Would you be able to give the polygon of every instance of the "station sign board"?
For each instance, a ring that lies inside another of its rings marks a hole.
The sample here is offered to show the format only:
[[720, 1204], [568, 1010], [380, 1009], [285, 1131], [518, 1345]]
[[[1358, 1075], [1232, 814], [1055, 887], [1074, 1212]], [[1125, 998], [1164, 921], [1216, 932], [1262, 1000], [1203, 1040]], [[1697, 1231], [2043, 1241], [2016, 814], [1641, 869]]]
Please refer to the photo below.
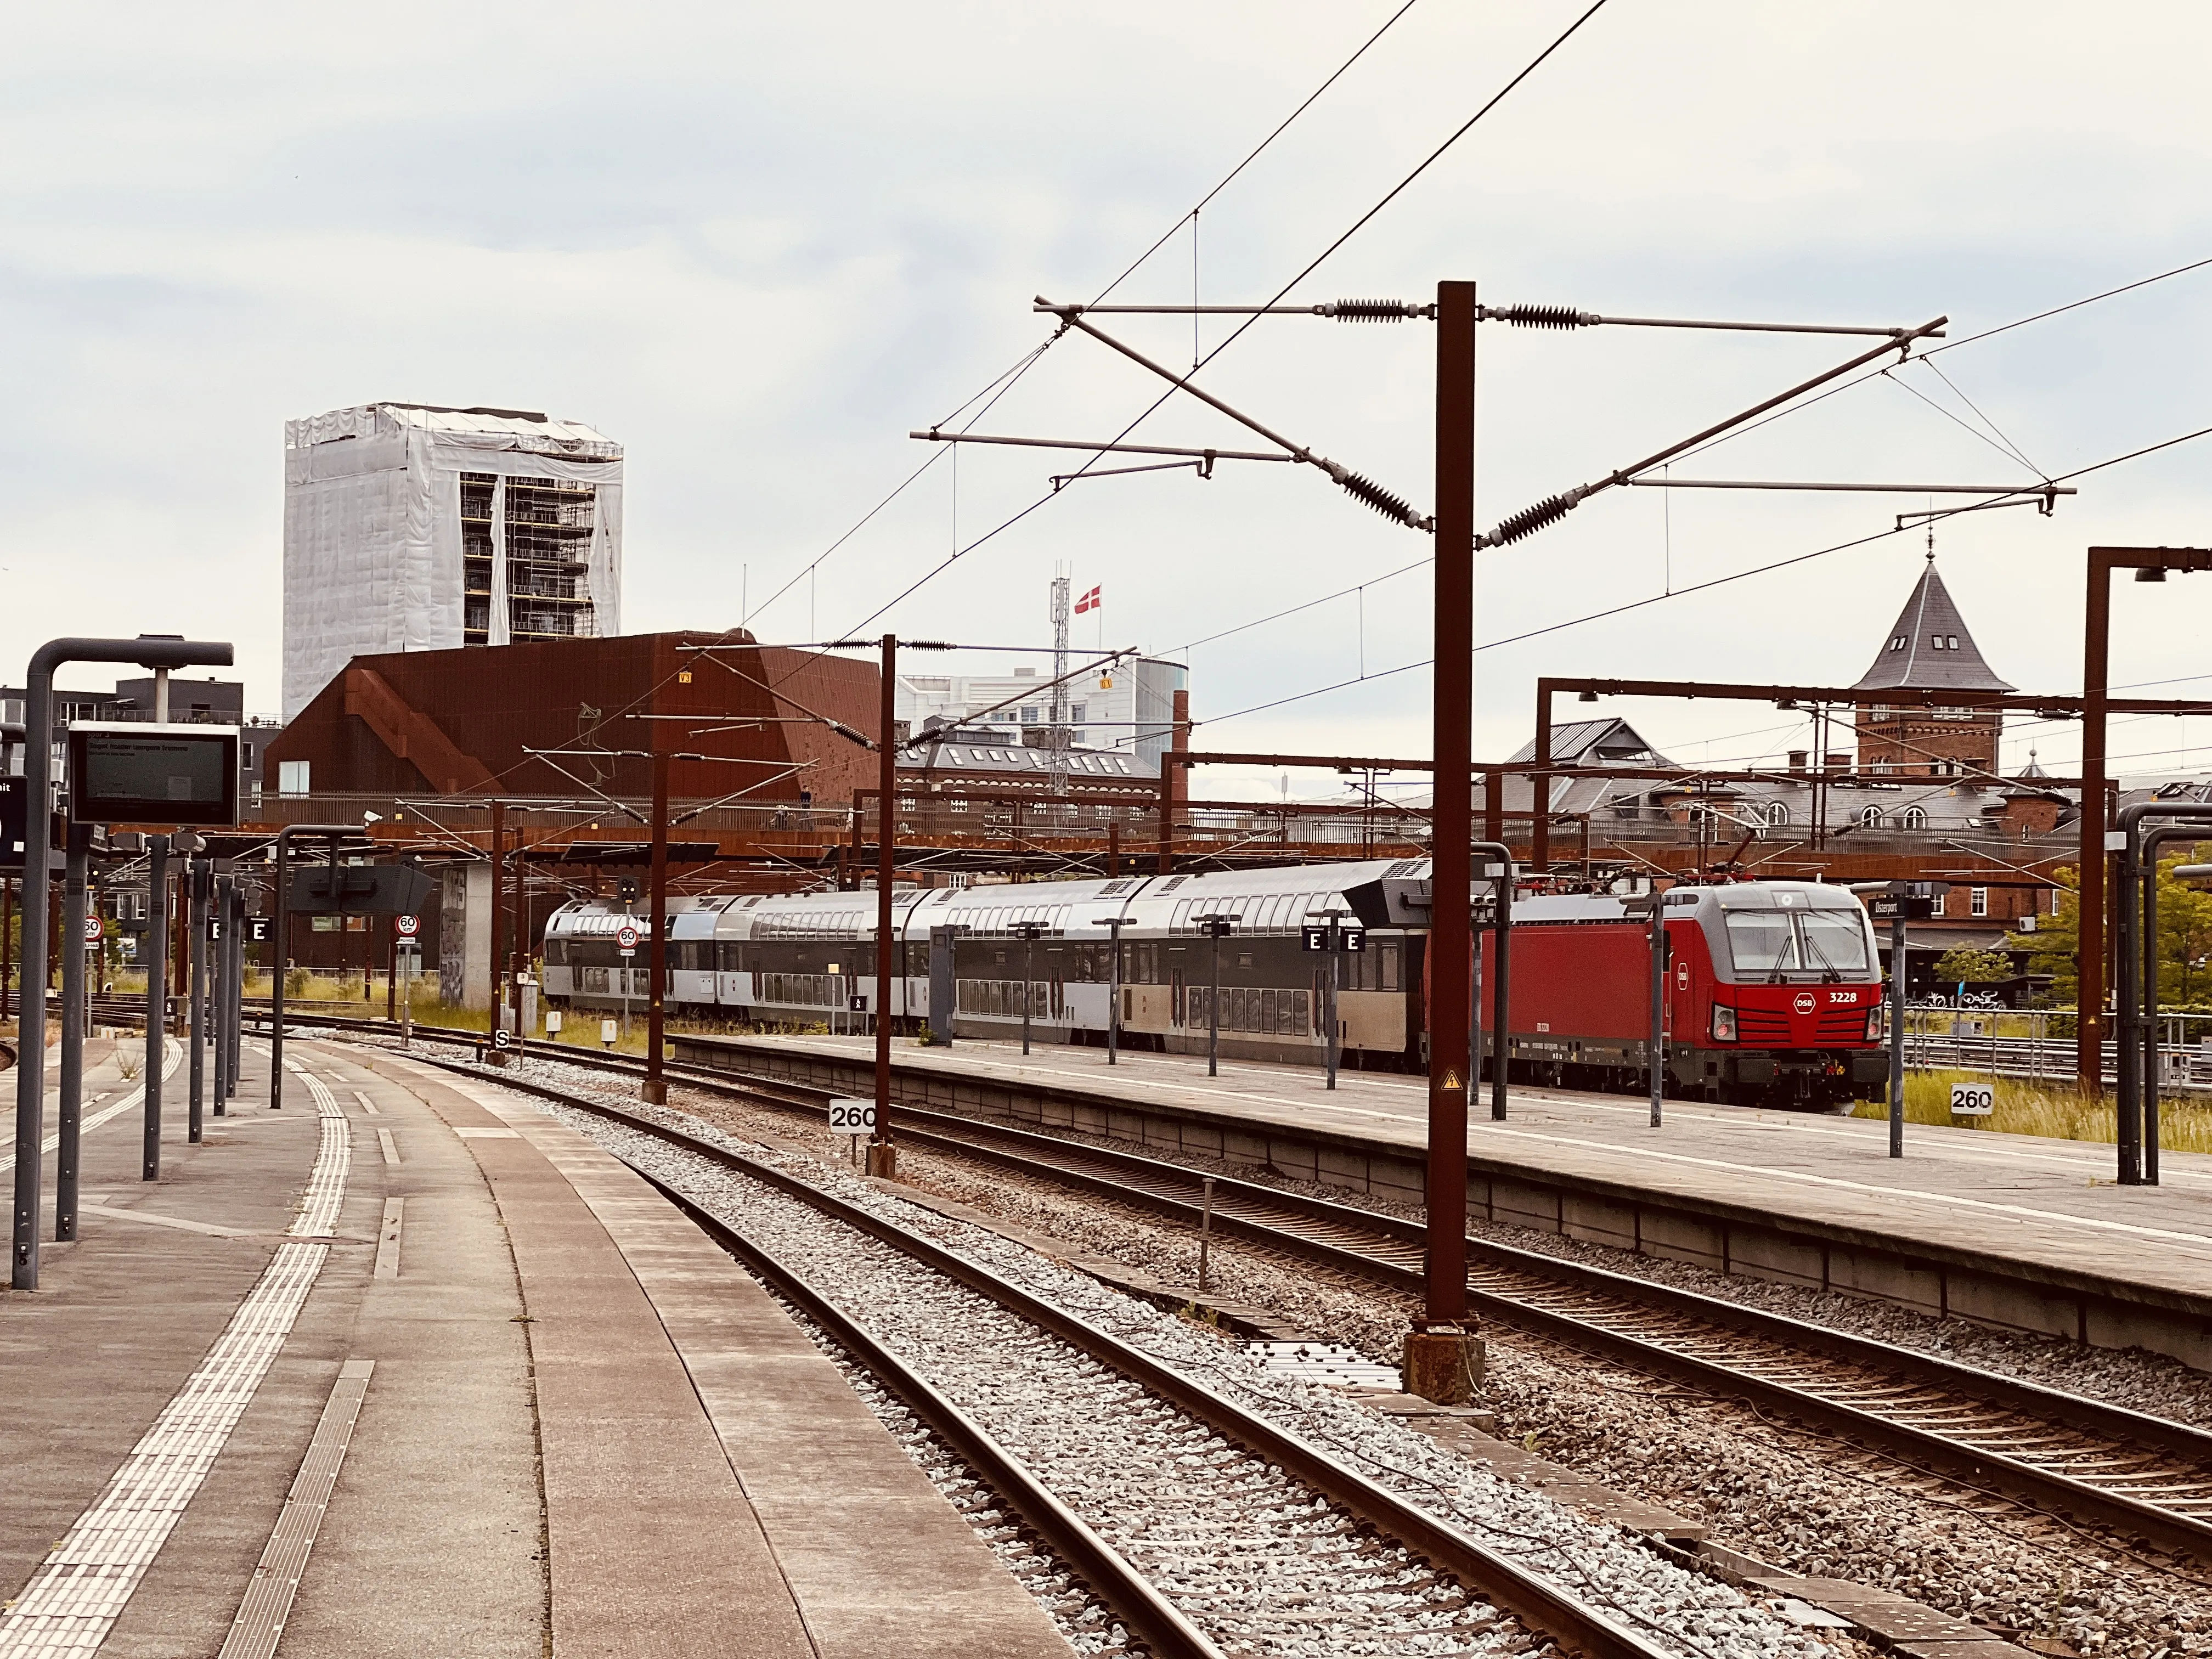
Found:
[[1869, 915], [1875, 921], [1922, 921], [1933, 918], [1936, 901], [1932, 897], [1907, 895], [1886, 895], [1871, 896], [1866, 902]]
[[877, 1128], [876, 1106], [872, 1100], [846, 1097], [833, 1097], [829, 1103], [829, 1122], [831, 1133], [852, 1136], [873, 1135]]
[[239, 823], [239, 730], [228, 726], [78, 721], [68, 727], [68, 768], [71, 817], [76, 823], [164, 823], [181, 826], [234, 827]]
[[434, 884], [428, 872], [412, 865], [389, 864], [378, 866], [313, 865], [295, 869], [290, 877], [287, 910], [293, 915], [338, 915], [412, 917], [419, 914], [431, 897]]
[[1953, 1084], [1950, 1088], [1950, 1112], [1954, 1116], [1984, 1116], [1992, 1115], [1994, 1108], [1994, 1088], [1988, 1084]]
[[0, 870], [21, 870], [24, 862], [28, 817], [27, 807], [28, 781], [21, 776], [0, 776]]
[[244, 919], [246, 941], [252, 943], [262, 944], [270, 942], [273, 937], [273, 918], [264, 916], [249, 916]]
[[1305, 924], [1301, 927], [1302, 950], [1308, 952], [1325, 952], [1334, 949], [1358, 954], [1364, 951], [1364, 927], [1346, 927], [1335, 924]]

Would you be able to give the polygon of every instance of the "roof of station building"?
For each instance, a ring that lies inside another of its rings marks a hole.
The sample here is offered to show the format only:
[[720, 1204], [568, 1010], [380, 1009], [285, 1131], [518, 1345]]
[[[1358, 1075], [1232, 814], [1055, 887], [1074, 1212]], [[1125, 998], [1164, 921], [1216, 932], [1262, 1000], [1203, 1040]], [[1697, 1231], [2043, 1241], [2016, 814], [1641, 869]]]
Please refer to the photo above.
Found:
[[1996, 676], [1986, 663], [1933, 562], [1933, 554], [1871, 666], [1852, 690], [1976, 690], [2004, 692], [2016, 689]]

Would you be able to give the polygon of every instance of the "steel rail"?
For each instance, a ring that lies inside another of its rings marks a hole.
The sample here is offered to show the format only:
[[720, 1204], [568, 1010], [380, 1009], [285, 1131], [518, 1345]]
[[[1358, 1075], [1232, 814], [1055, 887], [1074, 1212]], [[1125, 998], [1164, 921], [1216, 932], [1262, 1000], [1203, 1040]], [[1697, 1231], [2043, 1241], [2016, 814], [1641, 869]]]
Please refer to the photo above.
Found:
[[1125, 1625], [1158, 1654], [1179, 1659], [1224, 1659], [1221, 1650], [1168, 1601], [1137, 1569], [1053, 1493], [1016, 1455], [860, 1324], [808, 1285], [799, 1273], [692, 1200], [647, 1170], [637, 1171], [718, 1244], [829, 1333], [837, 1344], [905, 1402], [1075, 1570]]
[[1430, 1514], [1301, 1437], [1246, 1410], [1119, 1339], [957, 1254], [770, 1165], [602, 1101], [522, 1079], [483, 1079], [473, 1066], [416, 1055], [428, 1064], [599, 1115], [767, 1184], [898, 1250], [1079, 1349], [1286, 1472], [1508, 1613], [1586, 1659], [1677, 1659], [1581, 1600], [1491, 1549], [1464, 1529]]
[[[1725, 1395], [1778, 1410], [1805, 1426], [2003, 1495], [2037, 1509], [2115, 1531], [2198, 1561], [2212, 1562], [2212, 1432], [1753, 1307], [1471, 1237], [1469, 1297], [1490, 1317]], [[1426, 1239], [1421, 1224], [1228, 1176], [1213, 1175], [1215, 1231], [1402, 1291], [1419, 1291]], [[902, 1118], [904, 1137], [1197, 1225], [1205, 1171], [984, 1120], [908, 1106]], [[684, 1080], [736, 1098], [812, 1115], [832, 1091], [775, 1079], [684, 1066]], [[613, 1057], [581, 1055], [581, 1062], [611, 1072], [631, 1069]], [[2194, 1466], [2178, 1469], [2146, 1462], [2151, 1451]], [[2076, 1441], [2051, 1440], [2054, 1427]]]
[[[2201, 1561], [2212, 1561], [2212, 1433], [1728, 1301], [1472, 1237], [1469, 1298], [1501, 1322], [1559, 1338], [1715, 1392], [1779, 1408], [1805, 1424], [2042, 1509], [2120, 1531]], [[1413, 1292], [1420, 1289], [1426, 1238], [1420, 1224], [1216, 1175], [1213, 1230]], [[909, 1135], [1198, 1225], [1203, 1174], [1170, 1164], [992, 1124], [908, 1110]], [[2092, 1443], [2022, 1445], [2057, 1426]], [[2133, 1465], [2091, 1479], [2065, 1471], [2116, 1461]], [[2130, 1494], [2130, 1487], [2194, 1494], [2159, 1504]], [[978, 1144], [976, 1131], [1025, 1143], [1024, 1150]], [[2149, 1450], [2195, 1465], [2183, 1470], [2147, 1463]], [[1919, 1419], [1947, 1419], [1942, 1433]]]

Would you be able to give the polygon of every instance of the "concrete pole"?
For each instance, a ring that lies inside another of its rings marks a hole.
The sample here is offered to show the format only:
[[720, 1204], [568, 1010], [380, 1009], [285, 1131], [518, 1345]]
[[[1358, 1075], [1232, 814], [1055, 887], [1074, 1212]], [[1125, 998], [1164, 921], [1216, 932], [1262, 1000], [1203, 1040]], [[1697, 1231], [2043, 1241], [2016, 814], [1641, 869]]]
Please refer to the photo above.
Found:
[[142, 1075], [143, 1081], [143, 1133], [142, 1181], [159, 1180], [161, 1156], [160, 1142], [165, 1042], [166, 976], [168, 948], [167, 877], [169, 837], [163, 834], [149, 836], [149, 879], [147, 929], [142, 947], [147, 964], [145, 1049]]
[[187, 1029], [189, 1042], [188, 1141], [196, 1145], [203, 1140], [207, 1039], [206, 999], [208, 986], [207, 931], [209, 911], [210, 864], [206, 858], [195, 856], [187, 863], [189, 901], [187, 915], [189, 980]]
[[1668, 945], [1663, 894], [1655, 885], [1650, 893], [1650, 996], [1648, 1045], [1649, 1124], [1654, 1127], [1662, 1127], [1665, 1071], [1665, 1000]]
[[1892, 981], [1890, 989], [1890, 1037], [1888, 1157], [1901, 1159], [1905, 1154], [1905, 1114], [1906, 998], [1908, 964], [1907, 921], [1901, 911], [1892, 921]]
[[[669, 754], [655, 751], [651, 759], [652, 794], [649, 896], [650, 930], [647, 941], [649, 991], [646, 1074], [641, 1084], [641, 1097], [649, 1104], [665, 1104], [667, 1087], [664, 1073], [665, 998], [668, 973], [667, 859], [669, 829]], [[526, 911], [519, 908], [524, 927], [527, 927]], [[518, 1011], [518, 1043], [523, 1038]]]
[[59, 1062], [58, 1134], [54, 1238], [58, 1242], [72, 1241], [76, 1235], [82, 1101], [82, 1053], [85, 1031], [86, 988], [84, 925], [88, 912], [89, 828], [72, 823], [67, 836], [64, 884], [62, 1026]]
[[230, 878], [227, 871], [218, 869], [211, 878], [211, 898], [210, 910], [209, 973], [210, 1011], [214, 1060], [213, 1115], [222, 1117], [229, 1086], [230, 1051], [228, 1038], [228, 998], [227, 994], [228, 928]]

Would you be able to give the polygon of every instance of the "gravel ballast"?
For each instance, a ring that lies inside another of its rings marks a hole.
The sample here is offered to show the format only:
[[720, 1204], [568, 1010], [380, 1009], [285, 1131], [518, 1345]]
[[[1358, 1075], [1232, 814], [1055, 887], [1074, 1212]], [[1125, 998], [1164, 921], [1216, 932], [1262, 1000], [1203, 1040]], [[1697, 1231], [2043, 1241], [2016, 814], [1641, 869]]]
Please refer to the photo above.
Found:
[[[877, 1242], [710, 1161], [580, 1111], [548, 1109], [710, 1209], [804, 1275], [1008, 1444], [1225, 1648], [1243, 1653], [1417, 1655], [1526, 1650], [1528, 1633], [1292, 1481], [1081, 1353]], [[1267, 1376], [1239, 1345], [1112, 1290], [989, 1231], [911, 1206], [814, 1158], [732, 1140], [732, 1145], [966, 1256], [1331, 1452], [1674, 1651], [1706, 1659], [1832, 1659], [1835, 1650], [1776, 1613], [1434, 1443], [1328, 1390]], [[717, 1127], [678, 1115], [690, 1133], [720, 1135]]]

